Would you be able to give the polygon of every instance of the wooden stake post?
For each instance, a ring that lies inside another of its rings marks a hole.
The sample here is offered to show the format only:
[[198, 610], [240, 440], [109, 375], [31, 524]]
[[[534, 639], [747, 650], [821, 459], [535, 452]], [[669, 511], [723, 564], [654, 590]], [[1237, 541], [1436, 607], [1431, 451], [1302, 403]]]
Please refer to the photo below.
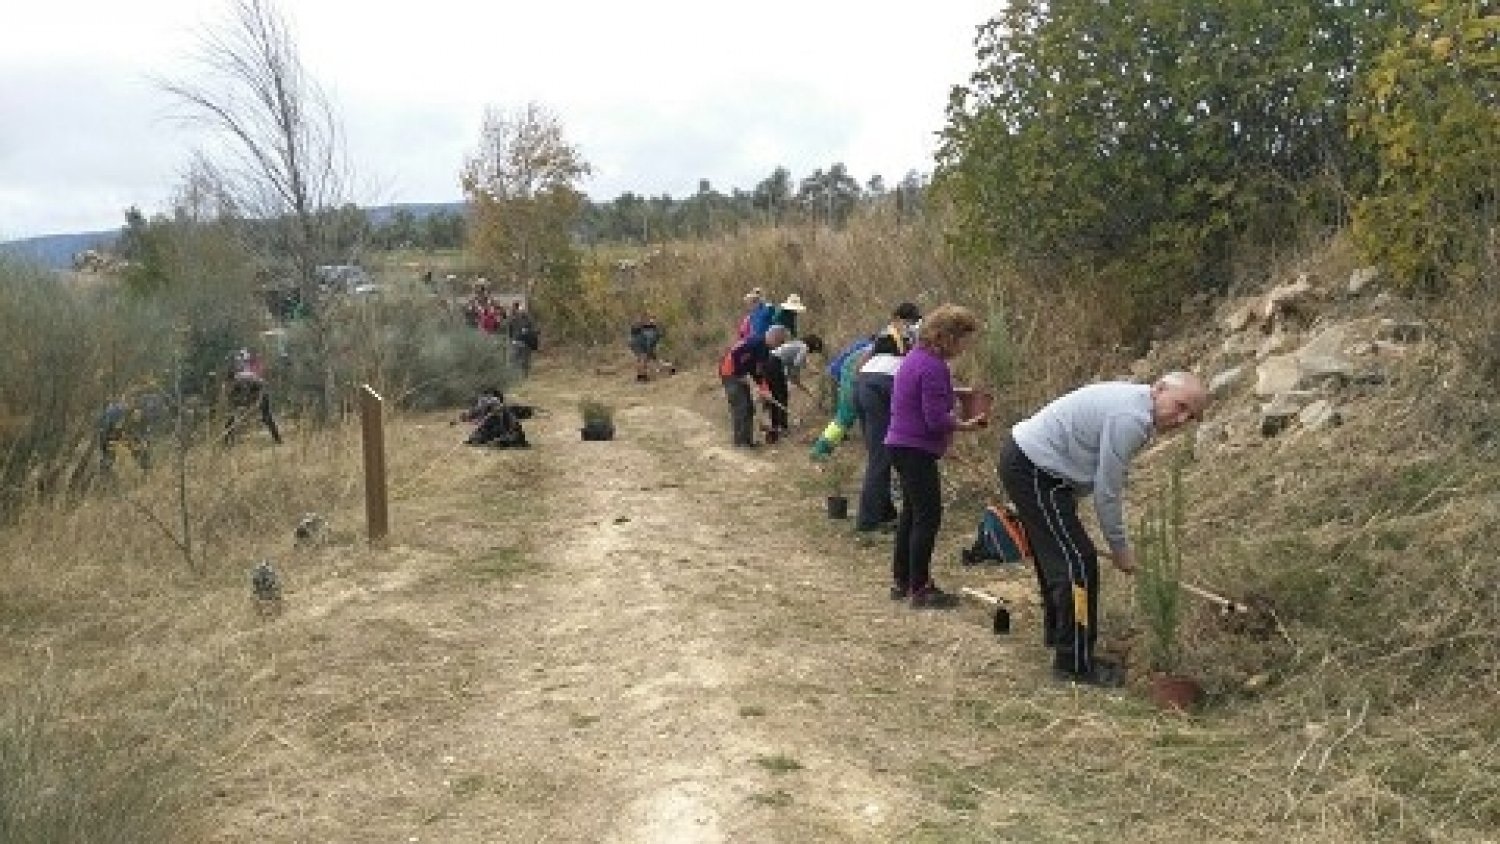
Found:
[[372, 544], [384, 540], [389, 533], [383, 430], [383, 398], [367, 384], [360, 387], [360, 409], [362, 430], [365, 484], [366, 514], [368, 539]]

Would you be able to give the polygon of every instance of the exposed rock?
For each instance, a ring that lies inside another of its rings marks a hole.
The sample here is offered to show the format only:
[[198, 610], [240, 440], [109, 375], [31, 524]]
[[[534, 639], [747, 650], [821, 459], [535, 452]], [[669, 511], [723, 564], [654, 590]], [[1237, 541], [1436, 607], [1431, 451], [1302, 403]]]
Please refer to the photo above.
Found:
[[1256, 360], [1263, 360], [1268, 357], [1285, 352], [1292, 347], [1295, 341], [1294, 336], [1279, 327], [1260, 342], [1256, 350]]
[[1418, 320], [1400, 320], [1389, 318], [1385, 318], [1380, 321], [1377, 331], [1378, 339], [1399, 343], [1408, 343], [1419, 342], [1426, 337], [1427, 327], [1425, 322]]
[[1357, 269], [1352, 272], [1347, 285], [1347, 291], [1350, 296], [1356, 296], [1366, 289], [1370, 284], [1378, 279], [1380, 272], [1378, 268], [1372, 266]]
[[1269, 323], [1279, 315], [1293, 313], [1303, 308], [1313, 293], [1313, 289], [1306, 274], [1304, 273], [1294, 282], [1275, 287], [1267, 295], [1261, 308], [1261, 317], [1263, 321]]
[[1331, 378], [1337, 379], [1340, 384], [1347, 383], [1353, 372], [1353, 365], [1344, 355], [1342, 350], [1346, 343], [1346, 325], [1334, 324], [1325, 328], [1296, 353], [1301, 375], [1298, 386], [1305, 387], [1324, 384]]
[[1241, 332], [1249, 326], [1255, 318], [1257, 309], [1254, 301], [1242, 303], [1233, 308], [1223, 321], [1223, 326], [1231, 333]]
[[1215, 397], [1221, 396], [1240, 380], [1244, 372], [1244, 366], [1234, 366], [1215, 375], [1211, 378], [1208, 386], [1210, 394]]
[[1257, 380], [1254, 389], [1255, 395], [1262, 398], [1268, 398], [1297, 389], [1301, 374], [1296, 355], [1285, 354], [1272, 356], [1259, 363], [1256, 370]]
[[1375, 296], [1371, 301], [1371, 306], [1376, 309], [1384, 308], [1389, 306], [1395, 301], [1393, 296], [1388, 292], [1383, 291]]
[[1353, 345], [1347, 350], [1349, 355], [1356, 356], [1368, 356], [1375, 353], [1375, 344], [1367, 341], [1363, 341]]
[[1298, 416], [1300, 424], [1306, 429], [1315, 431], [1338, 426], [1343, 421], [1340, 413], [1328, 399], [1319, 399], [1302, 409]]
[[1236, 333], [1226, 338], [1221, 348], [1222, 355], [1231, 363], [1237, 362], [1254, 356], [1257, 350], [1258, 342], [1253, 334]]
[[1300, 409], [1296, 404], [1282, 401], [1281, 396], [1270, 403], [1263, 405], [1261, 409], [1260, 432], [1263, 437], [1273, 437], [1280, 433], [1290, 426], [1293, 420], [1298, 418]]

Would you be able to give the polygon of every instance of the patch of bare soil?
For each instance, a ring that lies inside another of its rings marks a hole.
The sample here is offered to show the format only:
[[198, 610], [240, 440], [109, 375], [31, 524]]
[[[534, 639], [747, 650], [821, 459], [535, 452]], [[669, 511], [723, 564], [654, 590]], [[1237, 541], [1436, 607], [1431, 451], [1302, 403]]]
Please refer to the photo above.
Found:
[[[463, 433], [433, 419], [397, 425], [392, 437], [394, 542], [361, 555], [289, 598], [274, 647], [284, 649], [252, 678], [265, 711], [215, 766], [217, 841], [690, 842], [1092, 840], [1132, 827], [1118, 792], [1097, 800], [1045, 760], [1072, 753], [1088, 766], [1087, 748], [1119, 737], [1118, 717], [1139, 715], [1142, 706], [1122, 695], [1060, 687], [1047, 680], [1027, 603], [1029, 573], [959, 570], [955, 550], [971, 533], [967, 513], [952, 514], [936, 573], [949, 587], [979, 583], [1017, 597], [1017, 636], [994, 638], [982, 609], [921, 613], [887, 598], [889, 540], [862, 544], [825, 516], [800, 444], [750, 452], [729, 448], [722, 394], [702, 373], [638, 386], [627, 378], [544, 370], [516, 395], [549, 411], [529, 423], [530, 450], [494, 451], [453, 446]], [[573, 406], [584, 393], [616, 404], [618, 436], [613, 442], [582, 442]], [[1137, 825], [1158, 840], [1194, 840], [1198, 820]], [[1129, 807], [1148, 802], [1125, 791]]]

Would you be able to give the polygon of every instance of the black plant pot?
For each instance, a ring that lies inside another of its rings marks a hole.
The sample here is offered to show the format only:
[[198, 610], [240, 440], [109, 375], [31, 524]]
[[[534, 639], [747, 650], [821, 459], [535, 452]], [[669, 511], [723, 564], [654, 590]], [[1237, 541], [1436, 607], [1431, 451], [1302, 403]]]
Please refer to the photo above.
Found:
[[840, 495], [829, 495], [826, 501], [828, 517], [831, 519], [846, 519], [848, 516], [848, 507], [849, 501], [847, 497]]
[[614, 439], [615, 429], [612, 424], [586, 424], [581, 430], [581, 436], [583, 441], [607, 441]]

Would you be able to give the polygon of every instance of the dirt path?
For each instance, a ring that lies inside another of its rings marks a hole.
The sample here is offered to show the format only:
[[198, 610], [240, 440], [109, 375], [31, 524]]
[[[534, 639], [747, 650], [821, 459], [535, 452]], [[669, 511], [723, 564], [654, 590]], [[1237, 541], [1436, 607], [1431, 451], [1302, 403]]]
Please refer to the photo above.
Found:
[[[1024, 641], [992, 639], [979, 610], [918, 614], [886, 598], [886, 547], [861, 545], [824, 517], [800, 445], [749, 453], [727, 447], [715, 385], [685, 377], [643, 386], [625, 380], [543, 374], [519, 393], [551, 412], [527, 424], [534, 449], [500, 452], [451, 447], [459, 432], [444, 425], [407, 425], [393, 434], [395, 544], [302, 595], [285, 621], [287, 635], [316, 642], [285, 656], [274, 697], [280, 715], [223, 767], [224, 841], [416, 841], [723, 842], [963, 840], [977, 831], [1051, 824], [1045, 803], [1024, 782], [1004, 783], [1004, 800], [986, 798], [999, 723], [1070, 725], [1077, 693], [1053, 688], [1007, 701], [1017, 686], [1037, 687], [1039, 658]], [[617, 403], [619, 438], [606, 444], [580, 441], [572, 408], [583, 388]]]

